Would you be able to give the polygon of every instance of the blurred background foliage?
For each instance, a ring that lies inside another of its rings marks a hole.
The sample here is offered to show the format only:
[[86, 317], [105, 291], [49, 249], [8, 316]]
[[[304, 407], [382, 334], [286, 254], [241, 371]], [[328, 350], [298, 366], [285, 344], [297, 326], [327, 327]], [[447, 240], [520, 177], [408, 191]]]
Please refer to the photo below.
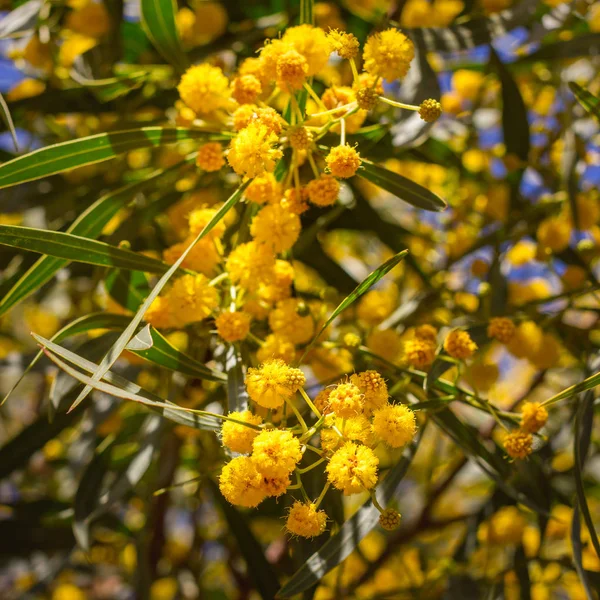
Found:
[[[0, 135], [0, 160], [57, 143], [102, 133], [185, 123], [176, 88], [184, 67], [209, 58], [229, 69], [311, 9], [317, 26], [352, 31], [362, 42], [372, 31], [398, 25], [414, 42], [417, 55], [407, 79], [388, 90], [406, 103], [439, 98], [445, 114], [433, 125], [406, 111], [368, 120], [358, 134], [369, 158], [446, 200], [446, 211], [426, 212], [359, 177], [343, 188], [341, 209], [303, 214], [303, 233], [294, 250], [298, 297], [335, 305], [390, 256], [408, 248], [408, 258], [338, 326], [341, 333], [356, 332], [363, 340], [362, 352], [337, 347], [311, 362], [314, 387], [371, 364], [370, 353], [385, 358], [384, 375], [396, 384], [405, 380], [399, 359], [403, 332], [418, 323], [467, 327], [481, 349], [463, 373], [441, 358], [413, 391], [429, 421], [386, 493], [402, 505], [402, 527], [392, 534], [377, 529], [363, 497], [327, 502], [333, 535], [354, 514], [343, 538], [325, 546], [330, 533], [311, 541], [290, 540], [282, 531], [280, 505], [270, 500], [251, 513], [229, 506], [215, 490], [214, 478], [224, 457], [214, 432], [173, 423], [99, 391], [70, 413], [67, 409], [82, 388], [43, 358], [21, 376], [38, 350], [30, 330], [48, 339], [60, 331], [69, 348], [98, 363], [150, 289], [147, 274], [57, 259], [56, 268], [25, 291], [14, 291], [39, 255], [0, 244], [0, 389], [3, 397], [21, 380], [0, 412], [0, 596], [7, 599], [202, 598], [272, 598], [285, 582], [284, 597], [380, 599], [423, 598], [598, 599], [600, 572], [596, 528], [600, 519], [597, 402], [591, 385], [575, 389], [554, 407], [528, 461], [507, 462], [497, 444], [500, 429], [487, 412], [459, 401], [450, 404], [432, 390], [446, 381], [510, 413], [525, 398], [542, 401], [596, 373], [600, 340], [598, 291], [600, 146], [599, 125], [600, 3], [550, 0], [352, 0], [314, 3], [274, 0], [180, 2], [173, 14], [171, 1], [146, 2], [146, 27], [141, 26], [139, 2], [126, 0], [0, 2], [0, 88], [5, 129]], [[198, 143], [157, 138], [153, 144], [125, 145], [110, 159], [0, 190], [0, 223], [75, 233], [156, 258], [180, 236], [170, 228], [193, 204], [225, 201], [226, 189], [217, 176], [196, 173], [185, 159]], [[194, 345], [184, 331], [162, 338], [178, 372], [174, 398], [187, 406], [218, 406], [225, 394], [220, 377], [203, 370], [208, 348]], [[160, 395], [166, 386], [162, 360], [130, 352], [117, 362], [117, 373]], [[76, 219], [97, 200], [127, 185], [130, 202], [92, 236], [73, 228]], [[510, 316], [519, 322], [516, 339], [507, 346], [486, 338], [485, 327], [492, 316]], [[182, 45], [174, 45], [151, 21], [172, 11]], [[318, 76], [323, 86], [348, 83], [350, 70], [328, 68]], [[179, 350], [193, 358], [184, 365]]]

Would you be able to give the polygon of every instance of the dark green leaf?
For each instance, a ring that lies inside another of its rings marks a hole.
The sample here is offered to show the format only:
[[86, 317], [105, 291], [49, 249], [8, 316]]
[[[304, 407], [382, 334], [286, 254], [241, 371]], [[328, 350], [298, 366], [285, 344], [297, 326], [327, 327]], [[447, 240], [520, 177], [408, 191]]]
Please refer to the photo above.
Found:
[[380, 166], [363, 159], [361, 167], [357, 174], [366, 179], [402, 200], [420, 209], [431, 211], [441, 211], [445, 209], [447, 205], [442, 199], [430, 191], [409, 179]]
[[70, 169], [111, 159], [123, 153], [141, 148], [158, 147], [179, 141], [204, 138], [209, 139], [224, 139], [222, 135], [184, 128], [147, 127], [133, 130], [103, 133], [42, 148], [0, 165], [0, 189], [55, 174]]
[[178, 34], [175, 20], [176, 4], [173, 0], [141, 0], [141, 20], [143, 28], [154, 46], [167, 61], [182, 72], [188, 65], [188, 59], [182, 49]]
[[102, 79], [88, 79], [77, 72], [74, 69], [71, 73], [72, 78], [83, 87], [87, 88], [102, 102], [108, 102], [125, 95], [141, 86], [148, 78], [148, 74], [145, 72], [132, 73], [125, 76]]
[[588, 113], [592, 114], [597, 120], [600, 120], [600, 98], [595, 96], [575, 82], [569, 82], [569, 87], [574, 94], [578, 101]]
[[122, 307], [132, 312], [136, 311], [150, 291], [150, 289], [147, 276], [143, 272], [137, 271], [126, 271], [115, 269], [110, 271], [104, 281], [104, 286], [110, 297], [114, 300]]
[[20, 151], [19, 150], [18, 143], [15, 129], [13, 121], [11, 116], [10, 111], [2, 94], [0, 94], [0, 115], [11, 135], [16, 152]]
[[122, 269], [144, 271], [152, 273], [163, 273], [169, 269], [169, 265], [151, 257], [74, 234], [37, 229], [19, 226], [0, 225], [0, 244], [59, 258], [70, 261], [101, 266], [116, 267]]
[[248, 407], [248, 394], [244, 382], [244, 366], [240, 350], [235, 344], [229, 344], [226, 349], [225, 358], [225, 368], [227, 375], [227, 389], [228, 405], [229, 411], [245, 411]]

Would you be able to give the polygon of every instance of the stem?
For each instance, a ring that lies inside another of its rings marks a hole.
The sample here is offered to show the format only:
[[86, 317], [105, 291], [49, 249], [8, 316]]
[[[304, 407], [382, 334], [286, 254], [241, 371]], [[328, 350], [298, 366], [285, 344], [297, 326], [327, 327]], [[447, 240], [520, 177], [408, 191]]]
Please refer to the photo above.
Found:
[[326, 460], [325, 458], [320, 458], [320, 459], [316, 461], [310, 465], [304, 468], [297, 468], [296, 470], [301, 474], [307, 473], [308, 472]]
[[400, 108], [410, 110], [417, 111], [421, 108], [418, 106], [412, 105], [399, 102], [388, 99], [383, 96], [379, 96], [379, 99], [384, 102], [392, 106]]
[[318, 508], [324, 497], [331, 485], [330, 482], [327, 482], [324, 487], [321, 493], [315, 502], [315, 509]]
[[376, 494], [374, 490], [370, 490], [370, 495], [374, 506], [382, 513], [383, 513], [385, 509], [380, 505], [376, 497]]
[[227, 278], [229, 274], [227, 272], [223, 272], [211, 280], [208, 285], [212, 287], [216, 286], [219, 283]]
[[321, 414], [320, 412], [313, 403], [312, 401], [304, 389], [305, 388], [300, 388], [300, 393], [310, 408], [317, 417], [319, 419], [321, 418]]
[[355, 105], [357, 103], [353, 102], [352, 102], [345, 105], [340, 106], [329, 110], [318, 113], [314, 113], [310, 115], [309, 114], [309, 118], [324, 116], [325, 116], [336, 113], [340, 111], [345, 109], [349, 109]]
[[340, 122], [340, 128], [341, 132], [340, 137], [340, 145], [345, 146], [346, 144], [346, 128], [345, 119], [341, 117]]
[[317, 180], [320, 176], [320, 172], [319, 172], [313, 157], [312, 152], [307, 152], [307, 157], [312, 170], [315, 177]]
[[286, 398], [286, 404], [291, 408], [295, 415], [302, 428], [303, 433], [307, 433], [305, 432], [309, 430], [304, 420], [299, 412], [291, 400], [292, 399]]
[[355, 83], [358, 83], [359, 80], [359, 76], [354, 58], [351, 58], [349, 61], [351, 69], [353, 74], [353, 78]]
[[[326, 111], [328, 110], [326, 106], [325, 106], [323, 102], [316, 93], [312, 87], [308, 82], [304, 82], [304, 87], [309, 94], [316, 103], [320, 108]], [[311, 117], [315, 115], [310, 115]]]

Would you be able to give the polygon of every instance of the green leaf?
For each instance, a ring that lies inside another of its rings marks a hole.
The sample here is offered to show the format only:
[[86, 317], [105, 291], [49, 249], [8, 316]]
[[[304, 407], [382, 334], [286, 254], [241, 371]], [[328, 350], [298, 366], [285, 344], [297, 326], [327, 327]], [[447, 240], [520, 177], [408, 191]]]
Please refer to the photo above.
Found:
[[[362, 539], [377, 525], [380, 513], [369, 499], [350, 519], [343, 524], [338, 533], [329, 539], [316, 553], [309, 557], [305, 564], [298, 570], [279, 592], [278, 597], [285, 598], [290, 598], [308, 589], [320, 581], [328, 572], [339, 564], [352, 553]], [[376, 496], [380, 505], [385, 507], [389, 504], [395, 493], [398, 486], [408, 470], [423, 436], [423, 428], [407, 450], [401, 459], [390, 471], [381, 484], [377, 486]]]
[[74, 500], [74, 511], [73, 532], [79, 546], [87, 552], [90, 547], [90, 527], [101, 490], [102, 484], [107, 473], [113, 444], [107, 444], [98, 452], [87, 466], [80, 480]]
[[7, 128], [10, 132], [16, 152], [19, 152], [18, 142], [14, 125], [8, 106], [2, 94], [0, 94], [0, 110], [2, 119], [5, 124]]
[[[144, 180], [123, 187], [100, 198], [80, 215], [66, 231], [69, 233], [93, 239], [98, 237], [105, 226], [116, 213], [128, 203], [135, 194], [155, 185], [159, 178], [178, 169], [182, 166], [194, 160], [194, 155], [190, 155], [185, 160], [167, 169], [155, 171]], [[69, 261], [48, 256], [43, 256], [35, 262], [0, 300], [0, 316], [21, 300], [25, 299], [53, 277], [56, 272], [67, 265]]]
[[569, 398], [582, 392], [593, 389], [600, 384], [600, 372], [587, 378], [584, 381], [569, 387], [544, 402], [544, 406], [549, 406], [561, 400]]
[[[136, 350], [135, 354], [153, 363], [165, 368], [182, 373], [191, 377], [199, 378], [204, 380], [224, 383], [227, 379], [226, 375], [217, 371], [209, 368], [175, 348], [171, 343], [154, 328], [150, 328], [150, 333], [152, 341], [152, 346], [145, 350]], [[124, 316], [125, 326], [130, 319]]]
[[31, 0], [22, 4], [13, 10], [0, 20], [0, 39], [8, 37], [12, 34], [21, 31], [33, 28], [37, 22], [42, 4], [42, 0]]
[[48, 146], [19, 157], [0, 165], [0, 188], [7, 187], [34, 180], [85, 165], [93, 164], [114, 158], [120, 154], [141, 148], [158, 147], [184, 140], [199, 139], [220, 140], [228, 138], [218, 134], [209, 134], [202, 131], [184, 128], [145, 127], [139, 129], [104, 133]]
[[[96, 382], [100, 381], [115, 362], [134, 334], [148, 309], [154, 300], [160, 293], [171, 277], [177, 270], [186, 258], [189, 253], [198, 242], [213, 229], [216, 225], [240, 200], [246, 187], [251, 183], [252, 179], [247, 179], [231, 196], [217, 212], [211, 220], [197, 236], [167, 272], [161, 278], [152, 290], [148, 297], [140, 307], [128, 326], [118, 339], [114, 346], [104, 358], [93, 375], [92, 380]], [[87, 385], [76, 400], [72, 408], [76, 407], [88, 394], [92, 390], [91, 386]]]
[[168, 62], [181, 71], [185, 70], [188, 65], [188, 59], [181, 46], [175, 21], [176, 3], [172, 0], [141, 0], [141, 19], [142, 25], [151, 42], [158, 51]]
[[314, 25], [314, 0], [300, 0], [300, 18], [299, 20], [300, 24], [307, 24]]
[[447, 206], [446, 202], [430, 191], [409, 179], [380, 166], [369, 161], [363, 160], [360, 168], [357, 174], [366, 179], [402, 200], [420, 209], [431, 211], [443, 211]]
[[107, 78], [105, 79], [89, 79], [80, 74], [76, 70], [72, 70], [70, 74], [73, 80], [83, 87], [87, 88], [102, 102], [108, 102], [125, 95], [141, 86], [148, 79], [148, 73], [143, 71], [129, 74], [125, 76]]
[[403, 250], [391, 258], [366, 277], [349, 295], [345, 297], [332, 313], [325, 323], [308, 344], [300, 361], [301, 361], [321, 335], [336, 317], [351, 305], [405, 258], [409, 250]]
[[34, 338], [46, 349], [46, 354], [56, 365], [78, 381], [112, 396], [137, 402], [160, 414], [166, 418], [181, 424], [198, 429], [210, 430], [214, 431], [219, 429], [224, 416], [198, 410], [184, 409], [172, 403], [163, 401], [160, 397], [148, 391], [109, 370], [101, 382], [94, 381], [59, 358], [64, 358], [89, 373], [97, 372], [98, 365], [40, 336], [33, 334]]
[[135, 252], [98, 241], [68, 233], [51, 231], [19, 226], [0, 225], [0, 244], [76, 262], [101, 266], [116, 267], [122, 269], [145, 271], [152, 273], [163, 273], [169, 269], [169, 265], [161, 261]]
[[148, 279], [144, 272], [136, 271], [125, 271], [118, 269], [114, 269], [109, 272], [104, 281], [104, 286], [110, 297], [114, 300], [122, 307], [132, 312], [136, 311], [150, 291]]
[[581, 527], [578, 502], [576, 502], [574, 506], [571, 527], [571, 531], [570, 535], [573, 552], [573, 561], [586, 595], [587, 600], [594, 600], [594, 596], [588, 574], [584, 568], [583, 563], [583, 546], [581, 538]]
[[569, 87], [579, 102], [587, 112], [593, 115], [596, 119], [600, 121], [600, 98], [595, 96], [575, 82], [568, 82]]
[[244, 365], [240, 350], [235, 344], [229, 344], [226, 349], [225, 354], [225, 368], [227, 375], [227, 391], [228, 407], [229, 411], [245, 411], [248, 407], [248, 394], [244, 382]]
[[263, 599], [271, 599], [275, 597], [280, 586], [276, 569], [267, 561], [263, 549], [254, 536], [247, 522], [247, 518], [224, 498], [214, 481], [209, 480], [214, 497], [220, 506], [228, 523], [230, 532], [234, 535], [242, 555], [247, 564], [248, 572], [255, 583], [258, 591]]
[[504, 142], [508, 154], [513, 154], [523, 161], [527, 161], [530, 147], [530, 133], [526, 107], [518, 87], [510, 73], [492, 47], [490, 57], [491, 63], [500, 78], [502, 94], [502, 119]]

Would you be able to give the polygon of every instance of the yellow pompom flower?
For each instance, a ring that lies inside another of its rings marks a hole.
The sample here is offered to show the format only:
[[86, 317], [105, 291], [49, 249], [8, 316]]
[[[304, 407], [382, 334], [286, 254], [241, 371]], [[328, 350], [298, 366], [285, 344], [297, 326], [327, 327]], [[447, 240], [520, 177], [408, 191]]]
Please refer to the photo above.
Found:
[[370, 74], [377, 77], [382, 77], [390, 82], [405, 77], [415, 54], [412, 41], [403, 34], [395, 29], [389, 29], [371, 36], [365, 42], [363, 57], [365, 70]]
[[234, 505], [249, 507], [255, 507], [267, 496], [262, 488], [263, 478], [257, 469], [252, 459], [247, 456], [241, 456], [233, 459], [223, 467], [219, 480], [219, 487], [222, 494], [228, 502]]
[[322, 174], [318, 179], [314, 179], [309, 182], [306, 187], [310, 202], [318, 206], [323, 207], [330, 206], [334, 204], [339, 196], [340, 186], [339, 182], [331, 175], [326, 174]]
[[382, 407], [387, 401], [388, 397], [388, 390], [386, 382], [380, 374], [374, 370], [368, 370], [357, 374], [353, 374], [350, 378], [350, 382], [356, 386], [363, 395], [363, 409], [370, 414], [375, 410]]
[[280, 205], [269, 205], [262, 209], [253, 220], [251, 225], [250, 232], [257, 242], [262, 243], [272, 248], [274, 252], [279, 253], [289, 250], [297, 240], [300, 234], [301, 228], [300, 218], [296, 215], [286, 210]]
[[265, 339], [262, 345], [257, 351], [257, 360], [261, 362], [265, 362], [271, 359], [280, 359], [287, 363], [291, 363], [294, 359], [296, 355], [295, 345], [284, 337], [274, 334], [270, 334]]
[[490, 544], [496, 545], [517, 544], [521, 542], [525, 528], [527, 523], [523, 514], [516, 506], [506, 506], [499, 509], [490, 519], [488, 523], [483, 523], [478, 532], [478, 538], [483, 538]]
[[291, 297], [291, 288], [294, 278], [294, 269], [291, 263], [285, 260], [277, 259], [273, 269], [273, 277], [269, 283], [259, 287], [258, 294], [261, 300], [270, 303], [274, 303], [287, 298]]
[[[230, 421], [224, 421], [221, 430], [221, 438], [223, 445], [235, 452], [246, 454], [252, 453], [252, 443], [255, 437], [259, 434], [259, 430]], [[231, 412], [227, 415], [235, 420], [259, 426], [263, 421], [259, 415], [254, 415], [249, 409], [241, 412]]]
[[449, 333], [444, 341], [444, 348], [451, 357], [461, 360], [471, 357], [478, 348], [476, 343], [471, 338], [468, 332], [456, 329]]
[[305, 24], [298, 26], [287, 28], [282, 38], [282, 43], [292, 48], [304, 57], [308, 66], [307, 73], [308, 78], [322, 71], [327, 64], [331, 51], [331, 47], [325, 32], [320, 28]]
[[352, 33], [348, 33], [334, 29], [328, 32], [327, 37], [333, 50], [342, 58], [347, 59], [351, 59], [357, 56], [360, 46], [359, 40]]
[[415, 327], [414, 334], [416, 338], [429, 341], [435, 343], [437, 340], [438, 330], [433, 326], [428, 324], [425, 324]]
[[262, 91], [261, 83], [257, 77], [250, 74], [237, 76], [232, 83], [232, 97], [240, 104], [253, 104]]
[[419, 111], [419, 117], [426, 122], [434, 122], [440, 117], [442, 113], [442, 109], [441, 104], [437, 101], [433, 99], [427, 99], [420, 104]]
[[245, 382], [249, 397], [258, 404], [266, 408], [276, 408], [280, 406], [296, 392], [306, 382], [302, 371], [290, 367], [280, 359], [267, 360], [260, 368], [249, 368]]
[[[324, 451], [331, 454], [347, 441], [351, 441], [360, 442], [366, 446], [372, 447], [376, 441], [368, 418], [362, 414], [347, 418], [343, 418], [337, 417], [332, 414], [327, 417], [325, 423], [325, 427], [321, 429], [321, 446]], [[339, 434], [333, 429], [334, 425], [338, 431], [343, 433], [344, 438], [340, 438]]]
[[284, 196], [281, 201], [281, 206], [289, 212], [298, 215], [303, 214], [309, 207], [307, 202], [308, 196], [307, 187], [302, 187], [298, 188], [294, 187], [285, 191]]
[[391, 314], [397, 305], [397, 296], [395, 287], [386, 289], [373, 289], [363, 295], [358, 304], [357, 311], [358, 318], [369, 325], [377, 325]]
[[392, 531], [398, 528], [401, 520], [401, 516], [399, 512], [392, 508], [387, 508], [380, 514], [379, 521], [380, 526], [384, 529], [388, 531]]
[[182, 327], [190, 323], [200, 321], [209, 316], [218, 305], [219, 299], [217, 290], [209, 284], [209, 279], [204, 275], [185, 275], [176, 280], [167, 295], [171, 314], [177, 326]]
[[505, 435], [503, 442], [504, 447], [509, 456], [516, 459], [524, 459], [532, 452], [533, 438], [531, 434], [526, 431], [519, 429]]
[[281, 185], [272, 173], [265, 173], [253, 179], [253, 180], [246, 189], [244, 194], [247, 200], [260, 204], [274, 204], [280, 202], [282, 195]]
[[292, 483], [288, 475], [284, 477], [263, 477], [262, 489], [268, 497], [276, 497], [280, 496], [285, 493], [288, 487]]
[[281, 150], [274, 147], [278, 140], [277, 135], [261, 123], [252, 121], [248, 126], [241, 130], [231, 142], [228, 157], [228, 162], [237, 174], [253, 178], [266, 172], [272, 172], [278, 159], [282, 156]]
[[306, 59], [301, 54], [294, 50], [290, 50], [280, 55], [277, 61], [276, 71], [277, 75], [277, 83], [280, 88], [290, 93], [300, 90], [303, 86], [307, 76], [308, 70], [308, 65]]
[[244, 288], [250, 290], [254, 290], [258, 288], [261, 283], [267, 283], [272, 279], [275, 262], [275, 256], [272, 250], [265, 245], [254, 241], [238, 245], [229, 255], [226, 262], [226, 269], [233, 283], [238, 284]]
[[271, 478], [285, 478], [294, 470], [297, 464], [302, 459], [302, 454], [299, 440], [288, 430], [273, 429], [269, 430], [263, 430], [253, 441], [252, 459], [257, 469], [264, 477]]
[[214, 172], [219, 170], [224, 166], [225, 162], [222, 146], [217, 142], [211, 142], [202, 145], [198, 150], [196, 161], [197, 166], [208, 172]]
[[240, 131], [249, 125], [249, 124], [256, 116], [257, 107], [253, 105], [248, 104], [244, 104], [237, 108], [234, 112], [232, 116], [233, 122], [233, 127], [235, 131]]
[[[397, 360], [402, 350], [403, 344], [400, 336], [394, 329], [372, 329], [367, 338], [366, 344], [369, 349], [376, 354], [389, 361], [393, 362]], [[435, 347], [434, 352], [435, 355]]]
[[313, 137], [311, 132], [305, 127], [301, 126], [296, 126], [288, 129], [288, 137], [289, 143], [292, 148], [296, 150], [307, 150], [310, 146], [312, 142]]
[[311, 538], [320, 535], [325, 531], [327, 516], [325, 512], [321, 510], [317, 510], [316, 505], [311, 503], [303, 503], [296, 501], [290, 509], [288, 515], [286, 523], [286, 529], [292, 534], [302, 537]]
[[144, 316], [145, 321], [157, 329], [165, 329], [175, 327], [175, 322], [172, 317], [168, 299], [164, 296], [158, 296], [152, 303], [146, 312]]
[[352, 147], [347, 145], [341, 145], [331, 148], [331, 149], [325, 160], [332, 175], [339, 178], [348, 178], [353, 177], [361, 164], [360, 154]]
[[416, 432], [416, 420], [414, 412], [405, 405], [396, 405], [388, 404], [374, 412], [373, 423], [373, 430], [376, 435], [382, 439], [385, 443], [394, 448], [399, 448], [405, 445], [412, 440]]
[[421, 338], [413, 338], [405, 341], [403, 346], [402, 357], [405, 362], [411, 366], [419, 369], [423, 369], [429, 367], [435, 359], [436, 353], [436, 342]]
[[234, 342], [242, 340], [248, 335], [250, 328], [251, 316], [245, 312], [235, 311], [230, 312], [222, 312], [215, 320], [217, 334], [223, 339], [228, 342]]
[[556, 253], [561, 252], [567, 248], [569, 244], [572, 232], [572, 224], [570, 220], [564, 216], [548, 217], [539, 224], [536, 235], [539, 243], [542, 247], [547, 248]]
[[301, 301], [295, 298], [288, 298], [277, 303], [276, 308], [272, 310], [269, 316], [269, 325], [274, 333], [282, 336], [288, 339], [295, 344], [302, 344], [308, 342], [314, 334], [314, 323], [310, 314], [304, 316], [298, 312], [301, 306]]
[[107, 34], [110, 30], [111, 21], [109, 13], [105, 5], [100, 2], [89, 2], [77, 10], [70, 12], [66, 19], [65, 26], [69, 29], [83, 35], [95, 38], [99, 38]]
[[522, 420], [522, 427], [526, 432], [533, 433], [537, 432], [546, 424], [548, 417], [548, 413], [545, 407], [543, 407], [540, 403], [534, 402], [525, 402], [521, 408]]
[[229, 81], [220, 68], [206, 63], [190, 67], [184, 74], [178, 86], [178, 91], [183, 102], [197, 114], [205, 115], [226, 107], [229, 103], [230, 98]]
[[364, 397], [360, 389], [352, 383], [348, 383], [338, 384], [331, 392], [328, 399], [330, 410], [340, 417], [346, 418], [356, 416], [363, 411], [363, 407]]
[[516, 327], [511, 319], [504, 317], [497, 317], [490, 319], [487, 329], [487, 333], [488, 337], [496, 339], [504, 344], [508, 344], [513, 338], [516, 331]]
[[347, 442], [333, 454], [326, 469], [329, 481], [336, 488], [340, 490], [346, 495], [354, 494], [373, 488], [377, 482], [377, 472], [379, 461], [377, 457], [371, 449], [363, 445], [359, 445], [353, 442]]

